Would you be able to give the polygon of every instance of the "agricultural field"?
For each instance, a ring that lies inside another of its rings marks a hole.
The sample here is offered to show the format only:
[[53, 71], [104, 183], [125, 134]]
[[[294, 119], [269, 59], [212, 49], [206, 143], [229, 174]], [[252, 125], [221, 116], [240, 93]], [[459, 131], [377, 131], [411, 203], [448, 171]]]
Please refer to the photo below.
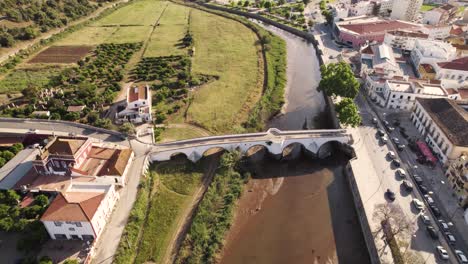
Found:
[[101, 26], [124, 25], [132, 25], [147, 26], [154, 25], [160, 16], [168, 2], [164, 1], [146, 0], [140, 0], [121, 8], [116, 11], [97, 21], [92, 25], [97, 26]]
[[75, 63], [87, 55], [93, 48], [89, 46], [52, 46], [38, 54], [32, 59], [28, 62], [31, 63]]
[[257, 37], [252, 31], [240, 23], [218, 16], [197, 10], [192, 10], [191, 17], [190, 30], [194, 37], [195, 51], [192, 66], [192, 74], [198, 74], [218, 76], [218, 80], [205, 84], [194, 94], [193, 101], [187, 112], [187, 121], [196, 123], [213, 132], [220, 133], [231, 131], [234, 126], [238, 125], [247, 119], [249, 107], [254, 105], [257, 101], [247, 102], [252, 93], [261, 94], [262, 89], [259, 65], [259, 56], [256, 45]]
[[20, 69], [13, 71], [9, 74], [0, 79], [0, 93], [9, 93], [20, 92], [24, 89], [30, 86], [41, 87], [46, 87], [50, 83], [50, 79], [57, 76], [62, 72], [62, 68], [58, 67], [44, 67], [46, 68], [30, 69]]
[[142, 42], [147, 39], [151, 31], [151, 26], [126, 26], [124, 27], [86, 27], [69, 35], [69, 36], [57, 42], [57, 45], [97, 45], [105, 43], [112, 43], [117, 44]]
[[144, 54], [145, 57], [150, 57], [174, 55], [183, 55], [188, 53], [183, 44], [182, 40], [187, 32], [189, 15], [189, 8], [169, 2], [160, 20], [158, 25], [153, 32], [150, 39], [146, 50]]

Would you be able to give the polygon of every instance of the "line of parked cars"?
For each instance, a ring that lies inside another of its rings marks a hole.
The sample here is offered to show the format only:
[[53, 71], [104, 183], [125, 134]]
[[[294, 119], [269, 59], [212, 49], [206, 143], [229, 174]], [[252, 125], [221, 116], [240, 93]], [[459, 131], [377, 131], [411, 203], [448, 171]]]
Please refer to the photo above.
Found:
[[[456, 241], [456, 237], [450, 232], [451, 223], [446, 223], [443, 219], [439, 219], [442, 215], [431, 195], [434, 194], [426, 187], [422, 178], [416, 174], [412, 174], [412, 177], [417, 187], [423, 195], [423, 198], [427, 203], [433, 214], [439, 220], [435, 223], [439, 226], [441, 231], [446, 238], [449, 244], [455, 245]], [[403, 180], [402, 184], [408, 192], [413, 191], [414, 187], [410, 180], [409, 181], [407, 172], [402, 168], [400, 168], [401, 164], [396, 155], [393, 151], [388, 151], [387, 156], [395, 168], [396, 166], [396, 175]], [[435, 240], [439, 238], [439, 235], [436, 229], [431, 222], [430, 217], [425, 214], [421, 214], [420, 219], [426, 226], [427, 231], [430, 237]], [[377, 133], [382, 143], [385, 144], [389, 141], [384, 130], [378, 127], [378, 122], [375, 116], [372, 120], [373, 124], [378, 128]], [[442, 246], [437, 246], [436, 249], [439, 255], [442, 260], [448, 260], [449, 256], [447, 250]], [[468, 263], [468, 257], [460, 250], [456, 249], [454, 251], [458, 259], [462, 263]], [[424, 202], [414, 197], [412, 203], [418, 211], [424, 211]], [[390, 138], [397, 148], [398, 151], [402, 151], [405, 147], [397, 137]], [[391, 201], [395, 201], [395, 193], [388, 188], [384, 195]], [[382, 122], [388, 132], [394, 131], [394, 129], [387, 120]]]

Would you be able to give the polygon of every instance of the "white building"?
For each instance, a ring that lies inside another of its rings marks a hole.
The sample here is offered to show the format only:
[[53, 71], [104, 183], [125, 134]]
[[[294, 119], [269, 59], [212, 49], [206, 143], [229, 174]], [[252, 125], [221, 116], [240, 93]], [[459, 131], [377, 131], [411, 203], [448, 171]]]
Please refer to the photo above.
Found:
[[380, 106], [390, 109], [412, 110], [414, 106], [416, 98], [447, 98], [448, 96], [447, 92], [438, 84], [432, 84], [414, 80], [408, 81], [390, 80], [386, 80], [380, 93], [377, 91], [371, 94], [371, 98], [375, 99]]
[[389, 77], [398, 76], [402, 76], [403, 73], [395, 58], [392, 48], [386, 44], [381, 44], [379, 45], [372, 45], [368, 46], [361, 50], [361, 61], [363, 66], [361, 68], [361, 74], [364, 72], [377, 72]]
[[420, 133], [436, 155], [441, 163], [445, 165], [449, 162], [459, 158], [463, 153], [468, 151], [468, 102], [450, 100], [445, 98], [437, 99], [431, 99], [417, 98], [415, 107], [411, 116], [411, 119]]
[[391, 14], [391, 18], [393, 19], [409, 21], [413, 21], [416, 19], [421, 7], [423, 3], [423, 0], [394, 0]]
[[117, 116], [121, 121], [128, 121], [133, 123], [137, 123], [152, 122], [151, 107], [152, 102], [150, 89], [148, 85], [144, 86], [134, 87], [130, 87], [127, 92], [127, 98], [126, 105], [125, 109], [118, 113]]
[[440, 62], [435, 64], [434, 68], [436, 72], [436, 78], [441, 81], [443, 87], [451, 88], [455, 88], [468, 87], [468, 57], [461, 58], [446, 62]]
[[459, 157], [455, 160], [451, 161], [447, 169], [445, 174], [448, 180], [448, 182], [454, 191], [457, 196], [458, 200], [460, 206], [465, 207], [468, 205], [468, 152], [464, 153]]
[[401, 49], [405, 51], [410, 51], [414, 49], [415, 45], [415, 41], [418, 39], [428, 39], [429, 35], [421, 32], [420, 32], [396, 30], [394, 31], [390, 31], [385, 34], [384, 43], [394, 48], [396, 48]]
[[442, 40], [450, 36], [450, 32], [452, 28], [450, 25], [423, 25], [420, 30], [424, 33], [429, 35], [429, 39], [437, 39]]
[[349, 16], [368, 16], [373, 14], [376, 3], [373, 1], [360, 1], [350, 6], [349, 11]]
[[119, 197], [115, 190], [113, 185], [88, 185], [82, 184], [78, 185], [72, 184], [66, 193], [58, 193], [57, 197], [53, 200], [41, 218], [41, 221], [52, 239], [69, 239], [94, 240], [99, 237], [106, 224], [108, 218], [112, 212], [114, 206]]
[[415, 67], [418, 68], [420, 64], [429, 64], [433, 66], [439, 62], [450, 61], [456, 57], [456, 49], [449, 43], [444, 42], [440, 41], [430, 40], [426, 40], [417, 39], [415, 42], [415, 46], [411, 54], [411, 59]]
[[458, 11], [458, 7], [450, 4], [446, 4], [439, 7], [438, 7], [426, 12], [425, 13], [423, 17], [423, 23], [426, 24], [433, 25], [444, 24], [448, 23], [450, 19], [454, 19], [457, 15]]
[[394, 0], [383, 0], [379, 2], [378, 12], [379, 16], [389, 16], [391, 13], [393, 8], [393, 4]]

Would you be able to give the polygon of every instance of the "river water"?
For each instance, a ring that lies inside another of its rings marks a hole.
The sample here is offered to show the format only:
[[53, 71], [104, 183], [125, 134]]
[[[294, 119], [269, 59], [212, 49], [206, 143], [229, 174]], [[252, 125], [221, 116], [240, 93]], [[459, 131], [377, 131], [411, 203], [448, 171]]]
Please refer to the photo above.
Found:
[[[264, 149], [250, 156], [250, 165], [254, 175], [251, 181], [246, 185], [235, 214], [235, 220], [226, 238], [226, 243], [219, 262], [225, 264], [253, 263], [257, 264], [308, 263], [355, 263], [364, 264], [369, 263], [369, 259], [346, 178], [342, 172], [348, 159], [338, 152], [325, 160], [315, 160], [302, 155], [297, 159], [285, 162], [269, 158]], [[286, 40], [288, 52], [288, 82], [286, 96], [287, 102], [281, 115], [272, 120], [269, 126], [287, 130], [302, 129], [306, 119], [310, 128], [326, 128], [318, 122], [313, 122], [322, 112], [325, 106], [324, 98], [316, 89], [320, 78], [319, 67], [313, 46], [299, 38], [274, 27], [265, 27]]]

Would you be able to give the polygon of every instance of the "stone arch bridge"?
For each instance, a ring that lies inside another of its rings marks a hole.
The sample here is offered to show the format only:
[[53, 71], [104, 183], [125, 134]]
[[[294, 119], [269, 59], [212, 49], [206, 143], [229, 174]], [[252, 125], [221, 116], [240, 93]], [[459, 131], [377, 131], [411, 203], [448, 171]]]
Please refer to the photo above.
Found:
[[277, 157], [281, 157], [284, 150], [289, 146], [299, 144], [307, 151], [320, 158], [324, 158], [330, 154], [334, 144], [340, 144], [349, 145], [353, 143], [352, 136], [343, 129], [321, 130], [279, 131], [281, 130], [272, 127], [267, 132], [206, 137], [163, 143], [154, 145], [150, 152], [150, 161], [164, 161], [169, 160], [174, 156], [181, 154], [185, 155], [190, 161], [195, 162], [202, 158], [207, 151], [211, 149], [220, 148], [227, 150], [232, 150], [239, 149], [242, 153], [246, 153], [250, 149], [257, 146], [263, 146], [272, 154]]

